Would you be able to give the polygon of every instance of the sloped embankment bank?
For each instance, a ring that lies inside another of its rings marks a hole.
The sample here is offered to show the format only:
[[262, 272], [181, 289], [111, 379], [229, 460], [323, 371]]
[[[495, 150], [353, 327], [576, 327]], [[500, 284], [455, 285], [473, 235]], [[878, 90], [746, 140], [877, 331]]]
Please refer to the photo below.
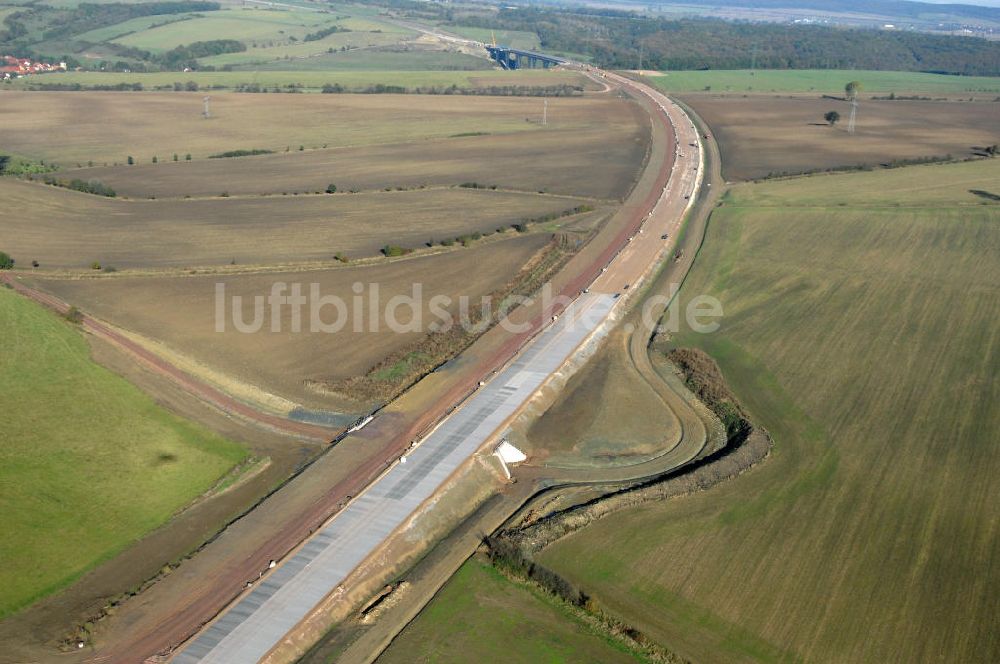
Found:
[[698, 349], [674, 349], [665, 355], [680, 371], [688, 388], [716, 414], [726, 427], [727, 443], [722, 449], [663, 476], [556, 513], [528, 525], [501, 530], [486, 538], [484, 544], [491, 561], [506, 572], [535, 583], [554, 595], [590, 614], [604, 629], [643, 652], [652, 660], [674, 662], [683, 660], [652, 641], [638, 630], [603, 611], [588, 593], [534, 560], [535, 554], [556, 541], [598, 519], [620, 510], [647, 502], [666, 499], [704, 490], [744, 472], [767, 457], [772, 447], [771, 438], [765, 430], [753, 423], [726, 384], [719, 367], [711, 357]]

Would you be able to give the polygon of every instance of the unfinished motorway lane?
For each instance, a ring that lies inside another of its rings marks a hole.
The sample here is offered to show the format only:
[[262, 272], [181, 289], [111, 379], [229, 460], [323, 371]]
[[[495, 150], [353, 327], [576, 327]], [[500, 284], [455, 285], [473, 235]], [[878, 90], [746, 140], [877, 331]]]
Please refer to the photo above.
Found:
[[616, 300], [611, 295], [593, 294], [581, 297], [569, 307], [556, 324], [549, 326], [517, 359], [467, 401], [418, 445], [349, 505], [261, 583], [257, 585], [173, 659], [179, 664], [257, 662], [396, 530], [476, 451], [489, 441], [493, 435], [594, 330], [606, 318]]
[[676, 139], [672, 168], [659, 195], [641, 209], [636, 232], [623, 239], [603, 268], [598, 269], [590, 286], [569, 304], [559, 318], [528, 342], [500, 372], [453, 411], [434, 430], [271, 571], [176, 652], [171, 661], [181, 664], [205, 663], [248, 664], [262, 660], [307, 618], [323, 600], [336, 591], [350, 574], [408, 522], [409, 518], [436, 494], [461, 465], [497, 437], [522, 407], [602, 325], [614, 318], [639, 283], [652, 274], [663, 259], [670, 256], [674, 240], [700, 184], [701, 161], [696, 130], [682, 110], [653, 89], [615, 75], [591, 72], [648, 98], [647, 106], [671, 126]]

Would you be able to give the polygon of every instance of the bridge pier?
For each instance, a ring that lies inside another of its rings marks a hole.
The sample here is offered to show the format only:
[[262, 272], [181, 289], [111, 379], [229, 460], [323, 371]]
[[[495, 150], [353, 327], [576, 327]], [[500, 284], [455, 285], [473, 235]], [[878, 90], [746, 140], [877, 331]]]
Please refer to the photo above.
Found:
[[562, 58], [534, 52], [497, 45], [486, 45], [486, 49], [492, 59], [500, 65], [503, 69], [512, 70], [520, 69], [524, 66], [535, 68], [540, 64], [544, 69], [566, 62]]

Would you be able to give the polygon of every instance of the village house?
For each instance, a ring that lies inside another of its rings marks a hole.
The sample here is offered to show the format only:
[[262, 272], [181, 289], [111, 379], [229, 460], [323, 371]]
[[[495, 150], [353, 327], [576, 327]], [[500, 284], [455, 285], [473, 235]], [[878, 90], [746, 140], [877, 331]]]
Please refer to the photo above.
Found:
[[62, 62], [57, 65], [41, 62], [34, 62], [29, 59], [18, 58], [14, 56], [6, 55], [0, 58], [0, 78], [6, 79], [17, 78], [31, 74], [65, 71], [67, 67], [66, 63]]

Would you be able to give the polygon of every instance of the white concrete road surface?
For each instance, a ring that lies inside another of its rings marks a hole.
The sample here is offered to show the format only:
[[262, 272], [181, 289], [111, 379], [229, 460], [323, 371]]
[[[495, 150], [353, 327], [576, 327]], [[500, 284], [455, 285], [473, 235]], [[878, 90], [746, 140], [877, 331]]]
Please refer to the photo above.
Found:
[[[688, 144], [700, 142], [695, 129], [682, 110], [656, 91], [629, 81], [627, 85], [651, 98], [668, 116], [678, 137], [678, 155], [668, 185], [642, 229], [611, 262], [586, 293], [579, 296], [554, 323], [528, 343], [505, 369], [463, 403], [418, 445], [335, 516], [329, 522], [176, 653], [172, 660], [177, 664], [213, 663], [248, 664], [259, 661], [344, 581], [346, 577], [413, 515], [419, 507], [436, 493], [458, 467], [487, 444], [496, 441], [505, 422], [517, 412], [611, 314], [627, 284], [633, 287], [651, 272], [669, 251], [700, 182], [701, 159], [699, 149]], [[597, 71], [597, 75], [621, 83], [625, 80]]]
[[397, 463], [343, 510], [301, 548], [225, 612], [172, 660], [178, 664], [210, 663], [231, 664], [257, 662], [338, 585], [436, 491], [459, 466], [492, 439], [497, 431], [542, 385], [607, 317], [616, 300], [608, 294], [590, 294], [577, 299], [552, 325], [534, 339], [516, 359], [461, 406], [406, 456], [406, 463]]

